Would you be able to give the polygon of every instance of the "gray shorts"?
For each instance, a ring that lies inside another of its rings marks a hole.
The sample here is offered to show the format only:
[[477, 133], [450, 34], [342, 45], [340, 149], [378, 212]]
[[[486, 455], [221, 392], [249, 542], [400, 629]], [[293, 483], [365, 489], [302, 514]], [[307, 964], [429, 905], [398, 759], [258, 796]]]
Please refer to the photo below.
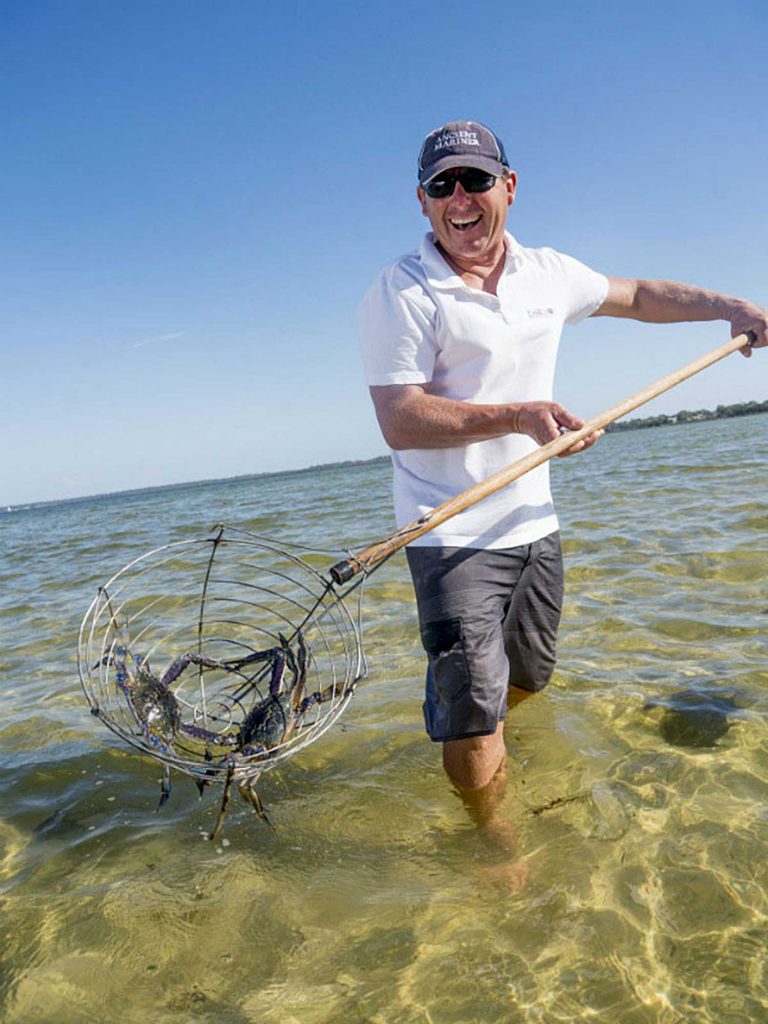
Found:
[[417, 599], [422, 642], [428, 656], [428, 664], [424, 713], [426, 730], [434, 742], [492, 734], [506, 714], [508, 685], [535, 692], [548, 684], [556, 663], [556, 642], [563, 598], [563, 571], [559, 532], [528, 545], [498, 550], [446, 547], [410, 547], [406, 550]]

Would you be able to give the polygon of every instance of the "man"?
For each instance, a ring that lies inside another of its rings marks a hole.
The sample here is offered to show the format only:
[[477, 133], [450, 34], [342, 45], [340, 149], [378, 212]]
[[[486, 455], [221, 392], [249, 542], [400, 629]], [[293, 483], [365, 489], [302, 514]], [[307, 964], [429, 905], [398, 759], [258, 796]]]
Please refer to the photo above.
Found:
[[[768, 311], [751, 303], [676, 282], [609, 278], [554, 250], [523, 248], [505, 229], [508, 208], [514, 203], [517, 178], [495, 133], [478, 122], [455, 121], [429, 133], [419, 154], [417, 199], [432, 228], [418, 249], [383, 269], [363, 300], [360, 316], [362, 346], [368, 382], [382, 432], [392, 451], [397, 525], [403, 525], [566, 430], [581, 428], [584, 422], [551, 399], [556, 356], [562, 326], [592, 316], [626, 317], [652, 323], [717, 320], [729, 321], [733, 336], [752, 330], [760, 347], [768, 344]], [[444, 769], [470, 805], [481, 809], [495, 803], [506, 757], [502, 731], [506, 708], [542, 689], [552, 676], [562, 596], [562, 566], [556, 521], [546, 464], [412, 543], [407, 552], [418, 603], [422, 640], [428, 656], [425, 721], [429, 737], [442, 743]], [[570, 448], [568, 454], [590, 447], [600, 435], [594, 434]]]

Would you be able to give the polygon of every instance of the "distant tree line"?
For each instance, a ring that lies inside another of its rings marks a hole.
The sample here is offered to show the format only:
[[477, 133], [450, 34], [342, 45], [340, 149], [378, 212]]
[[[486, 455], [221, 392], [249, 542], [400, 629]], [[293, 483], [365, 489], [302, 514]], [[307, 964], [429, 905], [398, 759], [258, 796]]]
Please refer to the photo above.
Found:
[[659, 415], [651, 417], [623, 420], [606, 426], [606, 432], [633, 430], [665, 425], [669, 425], [750, 415], [758, 413], [768, 413], [768, 400], [761, 402], [753, 401], [728, 405], [718, 405], [715, 410], [684, 410], [672, 415]]

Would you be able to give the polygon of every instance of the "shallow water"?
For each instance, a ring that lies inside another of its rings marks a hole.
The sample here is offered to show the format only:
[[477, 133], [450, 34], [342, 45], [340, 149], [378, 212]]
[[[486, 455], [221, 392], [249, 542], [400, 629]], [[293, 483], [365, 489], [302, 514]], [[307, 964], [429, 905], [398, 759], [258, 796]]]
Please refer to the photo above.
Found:
[[[607, 436], [588, 456], [559, 461], [552, 471], [569, 575], [558, 671], [546, 694], [519, 707], [506, 726], [511, 771], [503, 815], [514, 825], [530, 877], [521, 889], [503, 885], [505, 858], [476, 831], [442, 776], [438, 751], [422, 734], [420, 705], [423, 667], [405, 561], [399, 555], [371, 578], [362, 597], [370, 671], [339, 724], [301, 754], [263, 778], [260, 788], [276, 828], [271, 832], [246, 805], [234, 799], [221, 840], [207, 842], [218, 800], [178, 775], [170, 802], [157, 814], [159, 766], [122, 743], [88, 714], [76, 674], [77, 627], [99, 584], [129, 560], [160, 543], [206, 534], [216, 520], [323, 550], [353, 548], [390, 530], [389, 468], [379, 465], [251, 479], [34, 507], [0, 515], [1, 741], [5, 780], [0, 833], [0, 1017], [7, 1024], [157, 1021], [409, 1024], [553, 1022], [750, 1022], [768, 1020], [768, 803], [768, 415]], [[699, 746], [674, 721], [680, 694], [692, 691], [721, 718]]]

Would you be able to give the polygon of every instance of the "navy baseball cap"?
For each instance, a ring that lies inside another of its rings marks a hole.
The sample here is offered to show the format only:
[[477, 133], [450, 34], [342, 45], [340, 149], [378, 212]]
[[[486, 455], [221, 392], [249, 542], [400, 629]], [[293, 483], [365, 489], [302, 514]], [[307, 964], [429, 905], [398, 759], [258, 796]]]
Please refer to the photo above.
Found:
[[502, 143], [490, 129], [478, 122], [470, 121], [451, 121], [429, 133], [422, 146], [418, 162], [419, 184], [423, 184], [444, 170], [457, 167], [472, 167], [500, 176], [507, 170], [509, 166]]

